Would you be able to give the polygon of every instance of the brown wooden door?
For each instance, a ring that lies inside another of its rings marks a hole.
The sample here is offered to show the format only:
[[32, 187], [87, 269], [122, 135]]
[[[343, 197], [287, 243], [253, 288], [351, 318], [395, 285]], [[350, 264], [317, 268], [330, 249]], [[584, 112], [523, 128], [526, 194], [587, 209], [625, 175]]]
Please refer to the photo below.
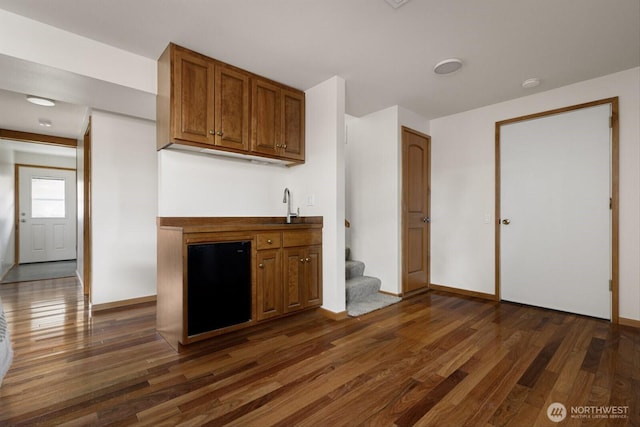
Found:
[[220, 64], [216, 64], [215, 73], [215, 145], [221, 147], [239, 150], [248, 151], [249, 147], [249, 74]]
[[281, 140], [281, 91], [280, 87], [258, 78], [252, 79], [252, 102], [251, 151], [258, 153], [276, 156], [279, 155]]
[[263, 320], [283, 314], [282, 278], [281, 269], [281, 249], [257, 251], [257, 270], [256, 277], [257, 299], [257, 320]]
[[207, 144], [214, 144], [214, 136], [210, 131], [214, 129], [214, 115], [213, 111], [214, 103], [214, 62], [196, 54], [184, 50], [176, 49], [174, 53], [173, 70], [174, 91], [173, 95], [174, 109], [172, 132], [172, 137], [176, 139]]
[[291, 312], [304, 308], [304, 303], [305, 297], [304, 293], [305, 273], [305, 254], [303, 248], [286, 248], [284, 258], [285, 262], [284, 291], [284, 312]]
[[322, 251], [320, 246], [312, 246], [307, 249], [305, 259], [305, 307], [322, 305]]
[[402, 191], [403, 231], [402, 271], [403, 281], [403, 293], [408, 293], [429, 287], [429, 250], [430, 240], [429, 235], [430, 225], [430, 137], [402, 126], [402, 167], [403, 187]]
[[304, 93], [302, 93], [286, 90], [282, 90], [282, 111], [281, 115], [282, 125], [282, 136], [281, 143], [282, 147], [281, 156], [286, 158], [304, 161], [305, 157], [305, 100]]

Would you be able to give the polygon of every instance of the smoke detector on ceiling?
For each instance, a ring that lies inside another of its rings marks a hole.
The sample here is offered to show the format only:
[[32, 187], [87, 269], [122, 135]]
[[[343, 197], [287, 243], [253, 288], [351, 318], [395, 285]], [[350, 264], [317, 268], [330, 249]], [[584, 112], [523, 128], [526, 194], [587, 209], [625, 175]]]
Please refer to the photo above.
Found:
[[450, 58], [439, 62], [435, 65], [433, 70], [435, 74], [443, 75], [452, 73], [460, 69], [463, 65], [461, 60], [456, 58]]
[[405, 4], [410, 0], [385, 0], [389, 5], [395, 9], [396, 9]]
[[523, 80], [522, 87], [526, 89], [537, 87], [541, 84], [541, 80], [538, 78], [531, 78], [524, 81]]

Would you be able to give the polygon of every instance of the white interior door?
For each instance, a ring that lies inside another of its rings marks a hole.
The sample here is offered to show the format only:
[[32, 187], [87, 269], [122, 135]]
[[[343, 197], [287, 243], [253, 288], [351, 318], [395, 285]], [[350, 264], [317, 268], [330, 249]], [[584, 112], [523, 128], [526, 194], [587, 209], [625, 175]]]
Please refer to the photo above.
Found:
[[18, 178], [19, 182], [18, 212], [19, 230], [19, 263], [27, 263], [76, 259], [76, 180], [75, 171], [34, 167], [19, 166]]
[[609, 286], [611, 257], [610, 189], [611, 185], [610, 124], [610, 104], [605, 104], [501, 126], [500, 133], [500, 228], [500, 255], [501, 297], [505, 300], [609, 319], [611, 315], [611, 299]]

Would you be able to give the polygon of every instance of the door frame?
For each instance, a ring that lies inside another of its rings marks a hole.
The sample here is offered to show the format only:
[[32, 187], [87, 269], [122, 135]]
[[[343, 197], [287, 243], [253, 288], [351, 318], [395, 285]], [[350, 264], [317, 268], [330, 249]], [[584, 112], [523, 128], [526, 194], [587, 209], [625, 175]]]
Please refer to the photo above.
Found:
[[[15, 263], [16, 265], [20, 263], [20, 230], [19, 223], [20, 217], [19, 210], [20, 187], [19, 189], [20, 181], [19, 176], [20, 168], [30, 168], [69, 171], [72, 171], [76, 173], [76, 180], [73, 184], [75, 185], [77, 191], [77, 169], [61, 167], [17, 163], [14, 166], [14, 207], [15, 211], [14, 215], [15, 219]], [[76, 259], [77, 257], [77, 242], [78, 238], [77, 229], [78, 220], [77, 213], [77, 207], [78, 197], [76, 191], [76, 212], [74, 212], [75, 216], [76, 232]]]
[[84, 199], [83, 208], [83, 268], [82, 275], [83, 293], [91, 302], [92, 261], [92, 220], [91, 198], [92, 192], [91, 180], [92, 148], [92, 120], [90, 114], [88, 120], [83, 139], [83, 152], [84, 156], [83, 163], [83, 195]]
[[426, 186], [426, 201], [427, 217], [431, 216], [431, 137], [428, 135], [405, 126], [401, 126], [401, 187], [402, 191], [401, 196], [401, 240], [402, 244], [401, 255], [401, 276], [402, 295], [405, 297], [428, 291], [430, 287], [430, 247], [431, 235], [430, 231], [431, 223], [427, 222], [427, 235], [425, 263], [426, 269], [426, 282], [425, 287], [411, 291], [407, 291], [408, 285], [409, 274], [407, 266], [409, 254], [408, 253], [408, 230], [409, 218], [406, 199], [406, 195], [408, 184], [408, 177], [406, 173], [407, 156], [404, 137], [403, 136], [405, 131], [427, 139], [426, 140], [427, 161], [425, 165], [427, 169]]
[[501, 208], [500, 199], [501, 188], [500, 173], [501, 169], [500, 156], [500, 134], [501, 126], [523, 121], [530, 120], [596, 106], [607, 104], [611, 104], [611, 117], [610, 121], [611, 137], [611, 201], [610, 205], [611, 211], [611, 300], [611, 322], [615, 324], [619, 323], [619, 184], [619, 135], [618, 96], [595, 101], [513, 118], [495, 122], [495, 257], [495, 300], [500, 301], [501, 278], [500, 235]]
[[[83, 150], [84, 156], [84, 229], [82, 235], [84, 252], [84, 271], [78, 273], [82, 274], [83, 290], [85, 295], [90, 301], [91, 285], [91, 235], [91, 195], [92, 191], [91, 184], [91, 117], [89, 114], [87, 128], [85, 129]], [[0, 138], [20, 142], [41, 144], [59, 146], [78, 149], [78, 141], [72, 138], [62, 137], [4, 129], [0, 129]], [[18, 243], [17, 224], [19, 214], [16, 201], [14, 201], [15, 215], [15, 226], [16, 233], [15, 238]], [[17, 264], [19, 255], [19, 247], [15, 247], [15, 260], [14, 264]], [[78, 214], [76, 211], [76, 225], [78, 222]], [[78, 193], [76, 190], [76, 203], [78, 199]], [[76, 181], [78, 179], [76, 166]], [[78, 232], [76, 238], [81, 238]]]

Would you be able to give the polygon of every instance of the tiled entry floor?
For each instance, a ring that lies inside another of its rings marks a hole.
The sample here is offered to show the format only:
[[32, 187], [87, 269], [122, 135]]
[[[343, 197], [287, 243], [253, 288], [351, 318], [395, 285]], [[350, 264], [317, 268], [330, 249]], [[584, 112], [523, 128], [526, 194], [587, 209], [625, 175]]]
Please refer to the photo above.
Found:
[[65, 277], [71, 277], [76, 276], [76, 260], [70, 260], [66, 261], [62, 261], [35, 263], [15, 265], [5, 276], [0, 283], [9, 283], [41, 280]]

